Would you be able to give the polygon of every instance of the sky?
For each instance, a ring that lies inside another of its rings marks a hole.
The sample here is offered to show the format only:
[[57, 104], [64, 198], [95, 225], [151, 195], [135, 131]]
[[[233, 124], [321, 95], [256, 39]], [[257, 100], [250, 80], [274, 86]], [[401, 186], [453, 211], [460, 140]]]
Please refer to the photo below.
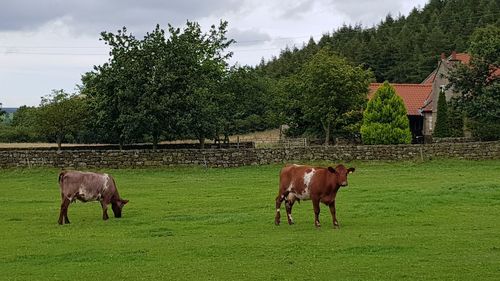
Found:
[[0, 0], [0, 102], [5, 107], [34, 106], [39, 105], [41, 97], [48, 94], [54, 89], [62, 89], [73, 94], [81, 82], [81, 74], [92, 70], [94, 65], [101, 65], [108, 60], [108, 49], [99, 38], [102, 31], [115, 32], [124, 26], [139, 39], [147, 32], [153, 30], [156, 24], [166, 29], [168, 24], [178, 27], [183, 27], [187, 20], [199, 22], [205, 31], [213, 24], [217, 24], [222, 20], [229, 21], [228, 37], [237, 41], [228, 49], [234, 53], [229, 64], [249, 65], [256, 66], [263, 57], [266, 61], [279, 54], [282, 49], [295, 46], [300, 47], [311, 37], [318, 41], [322, 34], [331, 32], [345, 24], [360, 24], [365, 27], [371, 27], [379, 23], [389, 13], [395, 17], [408, 14], [414, 7], [423, 8], [428, 0], [299, 0], [292, 1], [280, 0], [207, 0], [203, 1], [187, 0], [140, 0]]

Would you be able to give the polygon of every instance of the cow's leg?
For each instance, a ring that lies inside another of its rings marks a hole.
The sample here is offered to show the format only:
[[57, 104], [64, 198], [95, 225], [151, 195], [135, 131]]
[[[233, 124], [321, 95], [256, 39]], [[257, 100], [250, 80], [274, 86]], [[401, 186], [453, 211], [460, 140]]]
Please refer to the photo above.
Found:
[[285, 204], [286, 208], [288, 224], [290, 225], [294, 224], [294, 222], [292, 216], [292, 208], [295, 201], [295, 197], [291, 196], [290, 195], [288, 199], [287, 199]]
[[336, 213], [335, 200], [329, 204], [330, 211], [332, 216], [333, 223], [333, 227], [336, 228], [340, 228], [336, 217]]
[[[67, 207], [64, 214], [64, 219], [66, 224], [70, 224], [70, 222], [68, 216], [68, 207]], [[68, 205], [69, 207], [69, 204]]]
[[100, 202], [102, 207], [103, 213], [103, 220], [108, 220], [109, 218], [109, 217], [107, 213], [107, 205], [109, 204], [105, 203], [102, 199]]
[[61, 225], [65, 223], [70, 223], [67, 215], [68, 207], [69, 207], [70, 201], [68, 198], [63, 195], [62, 196], [62, 201], [61, 205], [60, 214], [58, 222]]
[[321, 225], [319, 220], [320, 206], [320, 200], [318, 199], [312, 199], [313, 207], [314, 209], [315, 219], [314, 223], [316, 227], [320, 227]]
[[276, 208], [275, 221], [275, 225], [280, 225], [280, 209], [282, 201], [285, 199], [285, 195], [280, 193], [276, 199]]

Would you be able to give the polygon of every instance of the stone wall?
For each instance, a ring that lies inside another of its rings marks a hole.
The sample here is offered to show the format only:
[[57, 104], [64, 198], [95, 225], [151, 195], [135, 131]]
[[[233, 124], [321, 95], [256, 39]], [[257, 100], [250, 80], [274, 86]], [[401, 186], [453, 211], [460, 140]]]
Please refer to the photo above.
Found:
[[51, 150], [0, 150], [0, 168], [17, 167], [37, 167], [84, 168], [94, 168], [153, 167], [187, 165], [198, 165], [214, 167], [231, 167], [236, 166], [296, 162], [305, 163], [317, 161], [326, 161], [334, 163], [355, 160], [425, 160], [437, 158], [470, 159], [476, 160], [487, 159], [500, 159], [500, 142], [474, 142], [470, 143], [440, 143], [420, 145], [410, 145], [334, 146], [326, 147], [318, 146], [287, 148], [273, 148], [259, 149], [255, 148], [233, 149], [212, 149], [200, 150], [196, 149], [162, 150], [64, 150], [59, 152]]

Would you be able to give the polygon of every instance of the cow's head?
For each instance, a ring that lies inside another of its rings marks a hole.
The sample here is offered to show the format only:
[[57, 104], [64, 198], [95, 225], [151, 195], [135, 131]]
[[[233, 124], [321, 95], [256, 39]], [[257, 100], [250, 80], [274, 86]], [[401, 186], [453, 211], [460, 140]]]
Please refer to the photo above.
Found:
[[337, 165], [334, 169], [333, 167], [328, 167], [329, 172], [334, 173], [336, 176], [337, 184], [340, 186], [347, 186], [348, 184], [347, 179], [347, 175], [354, 172], [355, 170], [355, 168], [351, 167], [350, 168], [346, 168], [344, 165], [340, 164], [341, 165]]
[[122, 214], [122, 210], [123, 206], [129, 202], [129, 200], [119, 199], [115, 202], [112, 202], [112, 209], [115, 217], [117, 218], [121, 218]]

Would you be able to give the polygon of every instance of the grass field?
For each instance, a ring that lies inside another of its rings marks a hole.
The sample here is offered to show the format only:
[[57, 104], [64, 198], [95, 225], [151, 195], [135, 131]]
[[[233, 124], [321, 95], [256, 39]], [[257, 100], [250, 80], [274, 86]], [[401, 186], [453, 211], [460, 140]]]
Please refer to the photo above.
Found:
[[337, 198], [337, 209], [341, 230], [333, 230], [328, 207], [322, 206], [320, 230], [314, 227], [311, 201], [302, 202], [294, 207], [295, 225], [274, 226], [274, 201], [277, 191], [279, 166], [258, 166], [224, 169], [178, 168], [143, 170], [105, 170], [114, 175], [121, 195], [131, 201], [124, 209], [124, 218], [102, 221], [99, 203], [74, 203], [69, 208], [70, 225], [59, 226], [57, 222], [60, 196], [57, 184], [58, 169], [0, 170], [0, 280], [347, 280], [500, 280], [500, 161], [462, 161], [442, 160], [421, 163], [403, 162], [397, 163], [367, 162], [353, 163], [357, 170], [350, 177], [350, 186], [341, 190]]

